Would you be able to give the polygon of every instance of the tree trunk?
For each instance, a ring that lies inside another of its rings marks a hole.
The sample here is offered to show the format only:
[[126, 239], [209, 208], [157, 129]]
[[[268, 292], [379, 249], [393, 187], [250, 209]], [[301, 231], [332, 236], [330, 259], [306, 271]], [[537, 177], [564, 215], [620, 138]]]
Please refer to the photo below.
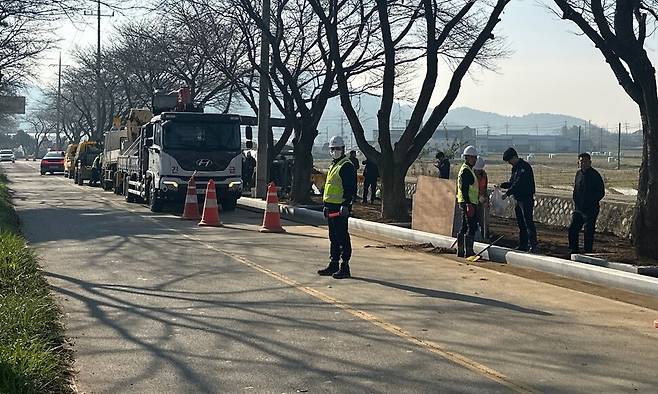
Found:
[[291, 193], [291, 202], [299, 204], [308, 204], [312, 202], [310, 198], [311, 186], [311, 176], [313, 165], [312, 149], [314, 140], [314, 138], [299, 138], [294, 145], [294, 158], [293, 175]]
[[405, 180], [407, 169], [405, 166], [395, 162], [392, 157], [387, 157], [383, 156], [379, 164], [382, 186], [382, 192], [381, 196], [382, 202], [382, 218], [396, 221], [397, 222], [407, 222], [410, 220], [409, 207], [406, 196], [405, 185]]
[[643, 129], [643, 147], [642, 164], [640, 168], [637, 199], [636, 203], [633, 227], [633, 242], [638, 256], [658, 259], [658, 97], [655, 89], [648, 89], [653, 91], [644, 91], [644, 106], [640, 107]]

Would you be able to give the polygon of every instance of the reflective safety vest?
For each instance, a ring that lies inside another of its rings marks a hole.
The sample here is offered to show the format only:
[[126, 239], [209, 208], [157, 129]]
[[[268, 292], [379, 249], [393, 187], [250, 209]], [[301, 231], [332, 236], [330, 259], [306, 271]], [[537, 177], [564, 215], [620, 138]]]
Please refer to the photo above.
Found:
[[349, 158], [346, 156], [330, 167], [327, 175], [324, 189], [323, 202], [333, 204], [342, 204], [344, 201], [344, 190], [342, 180], [340, 173], [342, 166], [346, 164], [353, 165]]
[[471, 204], [478, 204], [479, 200], [479, 190], [478, 179], [473, 170], [468, 164], [464, 163], [460, 169], [457, 179], [457, 202], [462, 203], [466, 202], [464, 196], [462, 188], [462, 184], [461, 179], [464, 171], [468, 171], [472, 174], [473, 178], [473, 182], [468, 188], [468, 196]]

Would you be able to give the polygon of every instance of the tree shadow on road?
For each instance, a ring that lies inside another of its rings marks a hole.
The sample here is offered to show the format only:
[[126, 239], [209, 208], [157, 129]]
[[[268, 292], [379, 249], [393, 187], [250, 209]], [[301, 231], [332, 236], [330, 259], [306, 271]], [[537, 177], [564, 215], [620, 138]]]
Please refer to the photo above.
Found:
[[438, 290], [424, 288], [395, 283], [378, 279], [359, 277], [353, 276], [352, 279], [406, 291], [411, 292], [433, 298], [438, 298], [488, 306], [505, 309], [517, 312], [542, 316], [551, 316], [553, 314], [533, 309], [527, 308], [517, 305], [487, 298], [474, 296]]

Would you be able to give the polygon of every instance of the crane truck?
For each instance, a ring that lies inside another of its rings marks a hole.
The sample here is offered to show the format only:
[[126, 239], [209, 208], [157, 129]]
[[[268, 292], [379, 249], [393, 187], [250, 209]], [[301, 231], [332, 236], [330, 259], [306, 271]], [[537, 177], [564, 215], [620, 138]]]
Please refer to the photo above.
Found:
[[252, 148], [252, 137], [251, 125], [255, 123], [255, 118], [229, 114], [204, 113], [191, 102], [188, 88], [183, 88], [177, 91], [167, 94], [156, 93], [153, 100], [153, 117], [139, 129], [139, 134], [128, 148], [118, 156], [115, 175], [113, 179], [115, 192], [123, 194], [127, 202], [146, 202], [153, 213], [161, 211], [165, 201], [184, 202], [186, 194], [188, 181], [195, 174], [197, 193], [201, 198], [205, 193], [209, 179], [215, 180], [218, 202], [225, 211], [233, 211], [242, 192], [242, 154], [241, 123], [246, 125], [246, 148]]

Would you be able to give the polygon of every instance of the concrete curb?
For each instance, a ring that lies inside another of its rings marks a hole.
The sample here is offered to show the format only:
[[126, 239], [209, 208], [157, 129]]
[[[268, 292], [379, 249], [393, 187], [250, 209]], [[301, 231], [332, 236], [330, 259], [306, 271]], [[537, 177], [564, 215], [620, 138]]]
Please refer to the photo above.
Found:
[[658, 277], [658, 266], [635, 266], [625, 263], [611, 262], [601, 258], [578, 254], [571, 254], [571, 260], [577, 262], [604, 267], [621, 271], [644, 275]]
[[[617, 288], [658, 297], [658, 278], [647, 277], [637, 274], [551, 257], [518, 252], [502, 247], [493, 246], [482, 255], [488, 260], [550, 273], [565, 277]], [[376, 235], [417, 243], [430, 243], [436, 247], [450, 248], [456, 239], [450, 237], [358, 219], [349, 218], [350, 228]], [[325, 222], [322, 212], [280, 204], [280, 212], [284, 215], [315, 222]], [[238, 201], [238, 206], [254, 209], [265, 210], [266, 202], [256, 199], [242, 197]], [[476, 242], [474, 250], [478, 253], [488, 245]]]

